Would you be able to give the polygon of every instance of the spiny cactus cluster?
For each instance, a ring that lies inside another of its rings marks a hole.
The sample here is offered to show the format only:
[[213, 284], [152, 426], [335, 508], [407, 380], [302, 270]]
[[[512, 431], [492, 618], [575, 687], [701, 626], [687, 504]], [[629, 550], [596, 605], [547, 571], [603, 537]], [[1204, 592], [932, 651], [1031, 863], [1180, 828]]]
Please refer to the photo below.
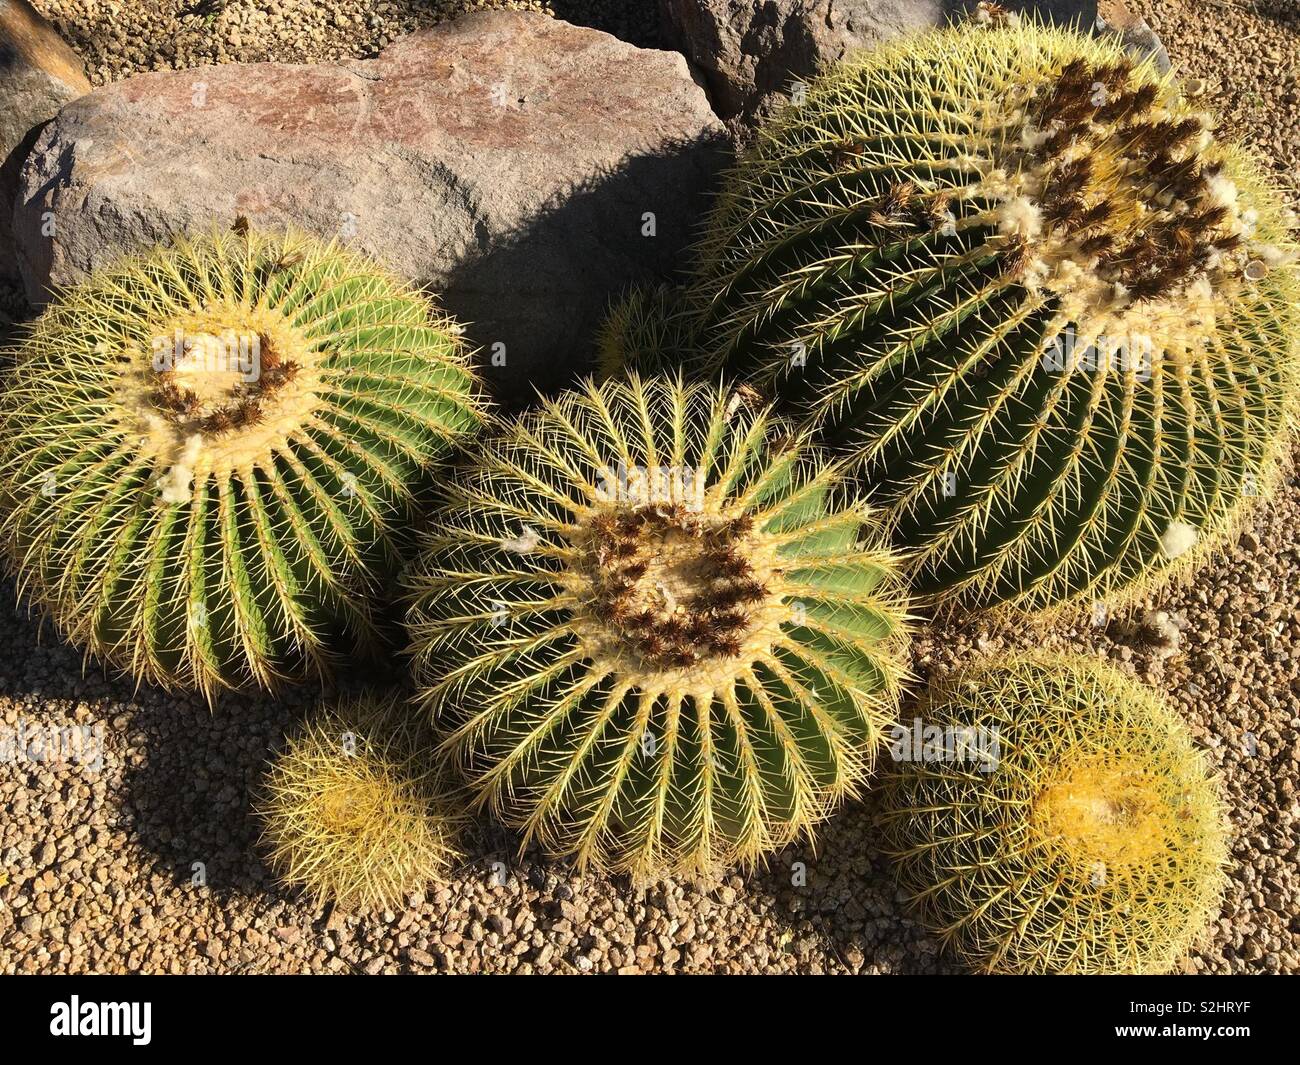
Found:
[[125, 260], [58, 296], [22, 345], [0, 406], [0, 500], [9, 561], [23, 591], [71, 641], [138, 678], [177, 688], [275, 687], [279, 682], [326, 674], [337, 656], [371, 647], [378, 639], [377, 594], [399, 561], [412, 501], [429, 465], [482, 420], [475, 382], [455, 326], [434, 314], [424, 297], [351, 252], [302, 237], [230, 233], [177, 243]]
[[823, 77], [767, 127], [731, 176], [701, 247], [689, 298], [694, 343], [722, 369], [767, 390], [854, 459], [897, 547], [910, 551], [913, 591], [920, 599], [975, 608], [1004, 604], [1034, 610], [1081, 598], [1133, 599], [1203, 556], [1274, 481], [1295, 406], [1300, 355], [1300, 272], [1290, 217], [1246, 153], [1215, 138], [1212, 117], [1176, 83], [1129, 59], [1118, 45], [1028, 24], [1000, 29], [958, 28], [904, 39], [848, 61]]
[[373, 910], [404, 907], [407, 897], [446, 875], [456, 857], [456, 819], [448, 810], [443, 785], [433, 767], [427, 731], [401, 700], [365, 698], [322, 708], [312, 720], [296, 729], [269, 765], [257, 808], [269, 861], [283, 884], [302, 890], [319, 906], [329, 902], [352, 909]]
[[932, 689], [918, 712], [926, 724], [955, 734], [995, 736], [996, 764], [949, 756], [957, 745], [947, 745], [942, 757], [916, 757], [889, 767], [883, 786], [885, 846], [896, 855], [900, 880], [925, 921], [954, 953], [979, 970], [1009, 973], [1154, 973], [1168, 971], [1217, 913], [1227, 857], [1226, 830], [1216, 791], [1180, 720], [1151, 692], [1108, 667], [1080, 657], [1041, 655], [990, 660], [972, 665]]
[[[318, 903], [393, 909], [451, 867], [462, 807], [485, 807], [549, 855], [642, 881], [743, 869], [805, 835], [866, 783], [892, 723], [907, 668], [907, 590], [929, 604], [1046, 609], [1086, 597], [1133, 598], [1203, 555], [1276, 480], [1300, 388], [1300, 270], [1289, 218], [1246, 153], [1219, 140], [1202, 106], [1114, 45], [1013, 20], [983, 4], [986, 25], [911, 37], [840, 64], [763, 130], [722, 191], [688, 285], [638, 288], [615, 305], [598, 340], [597, 377], [467, 445], [488, 420], [459, 330], [416, 290], [347, 250], [296, 235], [215, 234], [132, 257], [61, 294], [23, 342], [0, 406], [0, 531], [21, 589], [74, 643], [137, 678], [205, 693], [317, 678], [383, 641], [386, 583], [417, 548], [403, 579], [416, 695], [324, 706], [273, 759], [257, 809], [275, 873]], [[1214, 916], [1223, 882], [1225, 826], [1213, 785], [1177, 718], [1150, 692], [1084, 659], [1032, 655], [979, 662], [932, 687], [919, 713], [956, 743], [897, 762], [886, 772], [882, 832], [923, 920], [972, 967], [1013, 973], [1166, 971]], [[432, 465], [456, 452], [432, 513], [420, 512]], [[974, 733], [981, 757], [955, 757]]]
[[552, 854], [575, 857], [579, 867], [625, 872], [645, 880], [670, 873], [712, 875], [785, 845], [821, 819], [864, 781], [905, 669], [900, 657], [904, 618], [892, 557], [870, 540], [867, 512], [837, 493], [837, 472], [770, 415], [715, 387], [633, 377], [566, 393], [478, 449], [438, 513], [408, 580], [413, 601], [409, 620], [419, 695], [444, 732], [444, 747], [479, 798]]

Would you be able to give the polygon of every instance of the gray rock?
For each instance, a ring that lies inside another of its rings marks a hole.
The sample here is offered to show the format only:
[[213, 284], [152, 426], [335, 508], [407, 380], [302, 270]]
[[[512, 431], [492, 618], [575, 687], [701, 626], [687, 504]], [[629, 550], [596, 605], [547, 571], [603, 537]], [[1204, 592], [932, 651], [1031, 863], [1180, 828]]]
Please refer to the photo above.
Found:
[[530, 13], [496, 11], [473, 15], [401, 39], [373, 60], [330, 65], [233, 65], [145, 74], [104, 87], [67, 108], [41, 135], [22, 173], [15, 227], [20, 267], [29, 298], [39, 305], [52, 285], [74, 281], [127, 249], [163, 240], [171, 233], [230, 226], [240, 214], [261, 228], [293, 225], [346, 242], [432, 289], [465, 324], [502, 392], [513, 400], [565, 381], [586, 352], [586, 339], [613, 294], [641, 276], [671, 274], [693, 230], [722, 157], [723, 130], [680, 54], [634, 48], [608, 35]]
[[24, 0], [0, 0], [0, 280], [15, 280], [18, 276], [12, 236], [12, 208], [18, 188], [18, 173], [43, 124], [49, 121], [66, 103], [92, 90], [80, 59], [40, 14]]
[[[798, 82], [808, 78], [854, 49], [873, 46], [909, 33], [935, 28], [966, 16], [977, 7], [976, 0], [710, 0], [659, 0], [665, 36], [693, 62], [707, 85], [716, 111], [722, 117], [752, 119], [765, 113]], [[1101, 0], [1104, 7], [1115, 10], [1107, 22], [1098, 22], [1098, 0], [1002, 0], [1001, 6], [1012, 12], [1031, 14], [1058, 25], [1120, 34], [1135, 55], [1156, 54], [1167, 71], [1169, 58], [1147, 24], [1124, 9], [1120, 0]]]
[[1097, 0], [1097, 18], [1096, 25], [1099, 32], [1114, 33], [1120, 37], [1131, 54], [1140, 58], [1153, 57], [1157, 69], [1163, 74], [1171, 70], [1171, 62], [1166, 50], [1158, 36], [1145, 20], [1131, 10], [1123, 0]]
[[854, 48], [876, 44], [909, 32], [941, 25], [962, 0], [768, 0], [749, 2], [730, 0], [659, 0], [664, 32], [671, 43], [682, 50], [702, 73], [720, 117], [751, 116], [766, 111], [777, 94], [788, 94], [793, 82], [813, 76], [822, 66], [835, 61]]

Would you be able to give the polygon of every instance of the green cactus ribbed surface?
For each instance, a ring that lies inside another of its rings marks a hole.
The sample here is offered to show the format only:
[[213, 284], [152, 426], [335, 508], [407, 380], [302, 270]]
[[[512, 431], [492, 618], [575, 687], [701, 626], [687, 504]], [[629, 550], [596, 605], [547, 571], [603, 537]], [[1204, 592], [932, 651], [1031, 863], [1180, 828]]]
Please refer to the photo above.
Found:
[[629, 290], [612, 305], [597, 334], [595, 376], [600, 379], [636, 372], [646, 376], [656, 373], [688, 373], [700, 367], [701, 361], [691, 348], [690, 323], [681, 305], [682, 291], [670, 284], [638, 286]]
[[933, 686], [916, 711], [922, 743], [899, 743], [881, 783], [884, 847], [896, 858], [899, 881], [926, 924], [955, 955], [977, 970], [1017, 974], [1114, 974], [1167, 972], [1216, 917], [1225, 880], [1228, 827], [1215, 787], [1181, 720], [1151, 691], [1103, 663], [1078, 656], [1039, 654], [978, 660]]
[[53, 620], [70, 641], [135, 677], [211, 695], [221, 688], [265, 687], [326, 675], [339, 657], [375, 644], [379, 593], [401, 562], [405, 523], [429, 465], [482, 421], [477, 386], [456, 326], [434, 313], [423, 295], [345, 248], [302, 237], [231, 233], [187, 240], [126, 259], [59, 294], [22, 343], [0, 407], [0, 498], [9, 563], [25, 596]]
[[479, 446], [435, 518], [407, 579], [412, 597], [409, 622], [418, 693], [444, 736], [442, 745], [480, 801], [553, 855], [574, 857], [579, 866], [653, 879], [669, 874], [708, 875], [753, 861], [804, 833], [865, 780], [903, 674], [904, 614], [893, 557], [874, 541], [868, 513], [839, 490], [839, 473], [784, 424], [718, 387], [630, 376], [566, 393]]
[[1033, 611], [1084, 598], [1129, 600], [1184, 571], [1235, 527], [1244, 509], [1273, 485], [1294, 412], [1300, 351], [1300, 291], [1294, 220], [1246, 152], [1215, 137], [1210, 100], [1185, 96], [1176, 82], [1128, 59], [1119, 44], [1027, 24], [1004, 28], [963, 27], [911, 37], [862, 54], [831, 70], [775, 117], [731, 174], [701, 246], [690, 295], [696, 344], [732, 376], [750, 380], [820, 427], [823, 440], [851, 456], [897, 547], [911, 553], [913, 590], [921, 600], [973, 608], [1004, 604]]

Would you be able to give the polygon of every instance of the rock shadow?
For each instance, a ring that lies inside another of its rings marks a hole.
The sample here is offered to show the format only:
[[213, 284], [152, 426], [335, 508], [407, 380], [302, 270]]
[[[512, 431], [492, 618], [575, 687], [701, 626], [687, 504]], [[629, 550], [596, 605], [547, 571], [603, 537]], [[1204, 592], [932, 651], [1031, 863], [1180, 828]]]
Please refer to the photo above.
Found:
[[1247, 9], [1252, 13], [1277, 23], [1281, 26], [1300, 34], [1300, 8], [1296, 7], [1295, 0], [1254, 0], [1253, 9]]
[[478, 349], [480, 365], [496, 398], [509, 410], [529, 404], [537, 393], [552, 395], [592, 369], [595, 334], [612, 301], [632, 285], [678, 278], [730, 154], [729, 140], [721, 132], [663, 145], [653, 151], [629, 155], [616, 166], [560, 192], [515, 229], [466, 257], [436, 289], [440, 303], [466, 325], [467, 338]]

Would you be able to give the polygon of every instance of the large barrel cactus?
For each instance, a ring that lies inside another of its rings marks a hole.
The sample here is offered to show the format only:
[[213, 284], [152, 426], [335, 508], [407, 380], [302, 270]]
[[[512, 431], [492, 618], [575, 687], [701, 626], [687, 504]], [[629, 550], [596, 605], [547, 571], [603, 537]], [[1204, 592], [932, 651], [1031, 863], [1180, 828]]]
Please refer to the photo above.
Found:
[[1013, 973], [1155, 973], [1168, 971], [1217, 915], [1227, 859], [1226, 825], [1214, 787], [1181, 722], [1153, 693], [1101, 663], [1074, 656], [1035, 655], [978, 662], [933, 687], [917, 712], [919, 722], [893, 751], [899, 759], [886, 773], [883, 790], [885, 840], [898, 862], [900, 881], [924, 920], [958, 956], [979, 970]]
[[871, 541], [865, 510], [837, 494], [838, 473], [765, 411], [714, 387], [632, 376], [565, 394], [478, 448], [436, 519], [408, 579], [413, 598], [409, 619], [418, 688], [470, 790], [529, 839], [586, 867], [652, 879], [669, 874], [710, 876], [787, 844], [863, 782], [894, 705], [902, 673], [903, 614], [892, 556]]
[[346, 249], [301, 238], [231, 233], [186, 241], [125, 260], [58, 296], [22, 345], [0, 407], [0, 489], [9, 559], [21, 588], [71, 640], [122, 670], [168, 687], [197, 688], [210, 695], [224, 687], [266, 687], [327, 672], [334, 658], [375, 642], [377, 594], [401, 560], [402, 525], [428, 466], [482, 419], [473, 376], [456, 327], [435, 315], [422, 295]]
[[748, 378], [820, 424], [823, 439], [853, 455], [897, 545], [911, 551], [917, 596], [969, 607], [1009, 604], [1033, 610], [1080, 598], [1132, 598], [1201, 557], [1274, 480], [1297, 390], [1300, 300], [1293, 220], [1246, 153], [1215, 138], [1213, 118], [1174, 82], [1127, 58], [1120, 45], [1030, 24], [986, 30], [969, 26], [909, 38], [848, 61], [816, 82], [777, 117], [734, 171], [703, 243], [692, 295], [698, 344], [732, 374]]
[[457, 819], [449, 813], [440, 778], [435, 769], [427, 727], [412, 716], [405, 702], [397, 698], [362, 697], [321, 708], [311, 720], [294, 729], [269, 764], [256, 807], [268, 860], [282, 884], [303, 891], [318, 907], [329, 903], [360, 910], [404, 907], [407, 896], [446, 876], [456, 858]]

